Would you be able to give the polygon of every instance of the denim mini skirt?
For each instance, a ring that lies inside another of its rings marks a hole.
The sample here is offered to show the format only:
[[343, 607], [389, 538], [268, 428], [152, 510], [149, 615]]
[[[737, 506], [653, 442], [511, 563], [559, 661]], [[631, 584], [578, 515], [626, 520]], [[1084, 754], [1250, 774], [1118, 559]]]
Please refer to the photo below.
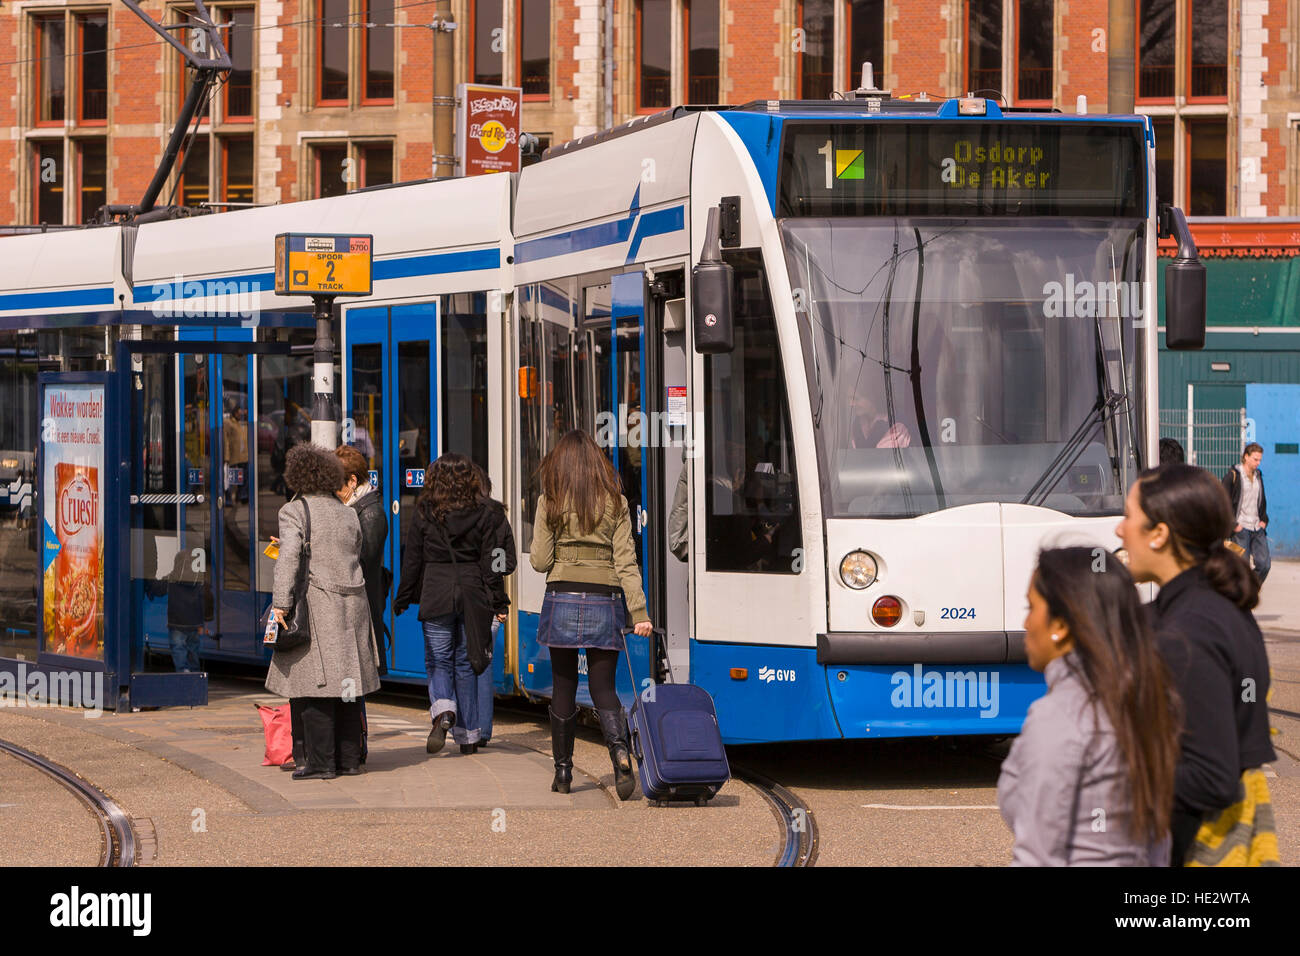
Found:
[[538, 642], [549, 647], [624, 649], [622, 630], [626, 619], [624, 595], [566, 592], [546, 592], [540, 615], [538, 634]]

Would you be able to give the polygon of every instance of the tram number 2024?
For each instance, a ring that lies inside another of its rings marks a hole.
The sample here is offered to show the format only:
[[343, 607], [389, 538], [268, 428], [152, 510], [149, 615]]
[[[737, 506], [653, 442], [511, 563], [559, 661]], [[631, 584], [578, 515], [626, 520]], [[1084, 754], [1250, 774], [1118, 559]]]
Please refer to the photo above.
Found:
[[941, 619], [950, 620], [976, 619], [975, 608], [946, 607], [941, 609]]

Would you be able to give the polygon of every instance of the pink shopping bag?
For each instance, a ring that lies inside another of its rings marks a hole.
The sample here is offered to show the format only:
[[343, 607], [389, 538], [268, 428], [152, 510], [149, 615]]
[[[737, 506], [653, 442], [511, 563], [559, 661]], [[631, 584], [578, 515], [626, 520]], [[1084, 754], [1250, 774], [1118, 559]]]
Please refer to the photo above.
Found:
[[265, 755], [262, 766], [280, 766], [292, 758], [292, 737], [290, 704], [273, 707], [256, 705], [264, 725], [265, 743]]

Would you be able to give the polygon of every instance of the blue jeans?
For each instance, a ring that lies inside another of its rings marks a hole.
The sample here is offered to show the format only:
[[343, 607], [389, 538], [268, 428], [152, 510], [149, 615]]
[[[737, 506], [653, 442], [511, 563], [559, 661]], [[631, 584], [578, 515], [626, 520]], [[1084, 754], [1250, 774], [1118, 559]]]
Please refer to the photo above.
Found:
[[[478, 725], [482, 741], [491, 740], [492, 732], [495, 688], [493, 674], [494, 670], [493, 663], [489, 661], [489, 665], [477, 679]], [[502, 627], [502, 623], [494, 619], [492, 626], [493, 654], [495, 660], [496, 650], [496, 641]]]
[[1271, 559], [1268, 547], [1266, 529], [1252, 530], [1244, 528], [1233, 534], [1233, 540], [1246, 551], [1247, 560], [1253, 559], [1254, 569], [1260, 583], [1263, 583], [1271, 567]]
[[198, 652], [199, 644], [199, 634], [197, 629], [183, 629], [174, 627], [169, 629], [171, 652], [175, 670], [179, 672], [196, 672], [200, 670], [200, 664]]
[[443, 615], [422, 623], [425, 638], [426, 672], [428, 676], [432, 718], [436, 720], [442, 713], [451, 712], [455, 714], [455, 722], [452, 728], [453, 740], [460, 744], [476, 743], [480, 738], [478, 723], [478, 678], [474, 673], [469, 661], [464, 623], [460, 615]]

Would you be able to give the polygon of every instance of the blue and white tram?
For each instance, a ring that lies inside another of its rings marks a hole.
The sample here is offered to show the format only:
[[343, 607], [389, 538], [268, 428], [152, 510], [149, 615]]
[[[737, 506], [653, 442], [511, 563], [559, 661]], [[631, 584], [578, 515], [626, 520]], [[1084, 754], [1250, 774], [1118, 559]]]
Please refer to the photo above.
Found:
[[[528, 563], [540, 459], [567, 428], [586, 427], [609, 449], [629, 499], [652, 616], [664, 640], [627, 639], [635, 676], [695, 682], [713, 694], [728, 742], [1016, 732], [1043, 682], [1025, 665], [1020, 630], [1029, 573], [1038, 547], [1067, 540], [1111, 548], [1126, 489], [1157, 450], [1155, 246], [1159, 226], [1179, 229], [1182, 214], [1156, 210], [1153, 130], [1146, 119], [1004, 110], [984, 99], [926, 104], [875, 98], [829, 102], [769, 102], [732, 109], [677, 109], [558, 147], [518, 175], [403, 185], [330, 199], [157, 223], [0, 240], [12, 256], [42, 261], [48, 275], [0, 287], [0, 323], [5, 329], [103, 324], [108, 338], [173, 339], [179, 348], [136, 356], [130, 624], [139, 647], [167, 654], [167, 573], [180, 556], [202, 549], [213, 608], [201, 649], [204, 657], [262, 661], [254, 623], [269, 599], [271, 562], [263, 553], [284, 498], [283, 452], [311, 431], [310, 307], [271, 293], [272, 237], [281, 232], [373, 233], [375, 293], [339, 309], [341, 436], [368, 456], [391, 518], [388, 567], [399, 573], [403, 515], [418, 495], [427, 461], [456, 449], [480, 461], [509, 510], [519, 548], [512, 616], [492, 662], [498, 693], [549, 696], [550, 662], [535, 633], [546, 581]], [[722, 226], [714, 240], [731, 272], [731, 310], [697, 315], [692, 275], [704, 254], [711, 211]], [[416, 615], [391, 616], [390, 679], [424, 681], [424, 648]], [[1169, 346], [1195, 345], [1204, 304], [1169, 285]], [[684, 561], [669, 553], [666, 526], [681, 480], [688, 492], [689, 542]], [[94, 272], [93, 290], [69, 287], [68, 276]], [[724, 352], [707, 343], [725, 331], [735, 344]], [[1189, 238], [1182, 265], [1196, 268]]]
[[[654, 620], [667, 628], [666, 669], [674, 681], [693, 681], [713, 694], [728, 742], [1015, 732], [1043, 684], [1024, 662], [1022, 628], [1027, 582], [1039, 547], [1060, 542], [1111, 548], [1126, 489], [1157, 448], [1155, 293], [1157, 220], [1152, 129], [1145, 119], [1006, 111], [985, 100], [922, 104], [870, 100], [847, 103], [760, 103], [736, 110], [677, 111], [560, 148], [520, 175], [514, 223], [519, 400], [512, 435], [515, 527], [525, 553], [537, 490], [530, 478], [553, 436], [574, 423], [606, 435], [632, 504]], [[708, 211], [720, 206], [722, 256], [734, 269], [734, 351], [699, 355], [689, 276], [704, 248]], [[534, 635], [545, 582], [520, 560], [517, 676], [525, 693], [547, 693], [547, 660]], [[679, 563], [665, 548], [666, 517], [683, 467], [690, 489], [690, 557]], [[1180, 299], [1171, 345], [1194, 344], [1205, 318], [1194, 288]]]

